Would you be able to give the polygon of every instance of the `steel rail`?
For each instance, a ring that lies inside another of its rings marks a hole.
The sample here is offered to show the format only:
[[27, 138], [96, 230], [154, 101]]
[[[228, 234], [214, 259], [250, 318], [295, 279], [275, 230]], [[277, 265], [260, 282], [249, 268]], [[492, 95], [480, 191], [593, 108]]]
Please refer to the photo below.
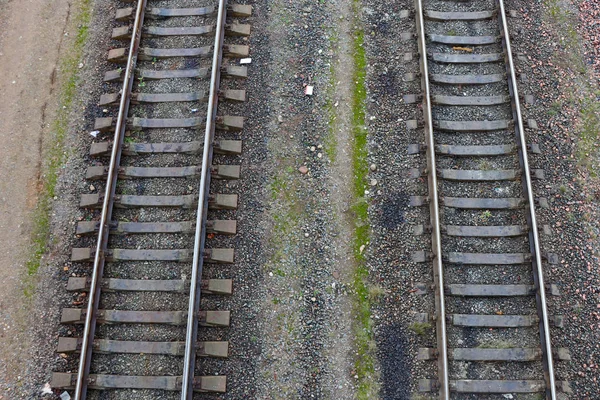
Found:
[[430, 218], [432, 229], [433, 270], [435, 283], [435, 297], [437, 313], [436, 318], [436, 331], [438, 351], [438, 364], [439, 368], [438, 379], [440, 386], [440, 399], [449, 399], [450, 395], [448, 365], [445, 303], [444, 292], [444, 273], [442, 257], [438, 189], [436, 166], [435, 143], [433, 131], [429, 77], [422, 0], [415, 0], [418, 37], [421, 57], [421, 68], [423, 91], [423, 108], [425, 127], [425, 136], [427, 148], [428, 188], [429, 192]]
[[184, 366], [182, 382], [181, 400], [191, 400], [193, 393], [193, 383], [196, 354], [195, 346], [198, 332], [198, 312], [200, 305], [200, 299], [199, 280], [202, 276], [203, 262], [203, 252], [205, 244], [207, 215], [211, 174], [210, 173], [213, 155], [213, 146], [220, 80], [220, 72], [222, 60], [222, 51], [224, 39], [227, 0], [219, 0], [214, 48], [213, 53], [211, 77], [203, 151], [202, 167], [199, 191], [193, 260], [190, 290], [184, 359]]
[[526, 141], [520, 105], [515, 71], [504, 4], [504, 0], [497, 0], [500, 8], [500, 19], [504, 36], [507, 60], [510, 78], [509, 87], [512, 91], [514, 111], [516, 115], [518, 134], [522, 165], [525, 177], [525, 182], [524, 186], [527, 195], [531, 234], [530, 234], [531, 246], [535, 256], [532, 264], [534, 264], [534, 275], [537, 281], [537, 299], [541, 313], [540, 324], [544, 358], [546, 362], [547, 374], [546, 378], [551, 400], [556, 400], [557, 398], [550, 333], [549, 320], [547, 308], [545, 288], [537, 222], [531, 177], [527, 153]]
[[119, 168], [125, 130], [126, 120], [129, 111], [130, 97], [134, 80], [134, 71], [137, 61], [137, 57], [141, 36], [141, 32], [147, 0], [139, 0], [137, 6], [124, 79], [113, 143], [105, 193], [99, 225], [99, 230], [89, 291], [90, 295], [88, 302], [78, 370], [77, 380], [74, 395], [74, 400], [86, 400], [87, 388], [92, 352], [92, 348], [96, 325], [96, 318], [101, 290], [98, 284], [102, 278], [105, 262], [104, 253], [108, 246], [109, 224], [111, 220]]

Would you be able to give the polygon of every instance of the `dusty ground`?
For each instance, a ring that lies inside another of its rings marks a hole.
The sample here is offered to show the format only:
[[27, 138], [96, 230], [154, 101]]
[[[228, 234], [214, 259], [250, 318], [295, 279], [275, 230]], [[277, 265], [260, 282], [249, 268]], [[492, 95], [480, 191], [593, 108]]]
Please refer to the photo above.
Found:
[[69, 20], [71, 1], [67, 0], [26, 1], [0, 1], [0, 99], [0, 184], [0, 241], [2, 247], [0, 261], [0, 398], [13, 398], [12, 391], [16, 389], [24, 373], [24, 354], [28, 354], [31, 343], [27, 329], [31, 303], [24, 295], [24, 278], [32, 224], [31, 216], [37, 197], [45, 135], [56, 108], [56, 71], [66, 27]]

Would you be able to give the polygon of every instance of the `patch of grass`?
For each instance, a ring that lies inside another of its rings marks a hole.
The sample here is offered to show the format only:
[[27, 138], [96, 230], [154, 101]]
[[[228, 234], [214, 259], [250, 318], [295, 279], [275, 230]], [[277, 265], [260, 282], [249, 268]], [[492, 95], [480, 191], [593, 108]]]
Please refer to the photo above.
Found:
[[411, 330], [418, 335], [421, 336], [425, 335], [429, 329], [430, 330], [432, 328], [432, 324], [427, 322], [415, 322], [409, 326], [410, 331]]
[[479, 168], [482, 170], [491, 170], [492, 168], [492, 167], [489, 161], [485, 160], [481, 160], [479, 164]]
[[600, 140], [600, 103], [590, 98], [580, 99], [580, 124], [579, 128], [580, 134], [580, 139], [578, 144], [577, 155], [580, 165], [586, 167], [588, 171], [593, 178], [597, 178], [600, 172], [598, 169], [598, 157], [599, 155], [598, 144]]
[[553, 18], [558, 19], [561, 15], [560, 7], [555, 3], [554, 3], [550, 5], [548, 10], [550, 14]]
[[123, 195], [134, 195], [135, 193], [135, 192], [132, 187], [126, 186], [124, 185], [120, 191], [120, 194]]
[[563, 184], [564, 185], [560, 185], [559, 189], [560, 193], [564, 195], [565, 194], [569, 191], [568, 190], [567, 186]]
[[272, 200], [275, 200], [284, 193], [287, 192], [288, 186], [288, 179], [284, 176], [280, 175], [276, 175], [273, 179], [270, 186], [271, 190], [271, 196]]
[[565, 50], [560, 52], [561, 56], [556, 61], [566, 67], [577, 71], [582, 74], [586, 73], [586, 68], [583, 55], [580, 44], [579, 36], [576, 28], [578, 24], [577, 18], [574, 14], [567, 10], [563, 10], [557, 0], [546, 0], [545, 2], [549, 15], [556, 25], [561, 31], [559, 35], [561, 48]]
[[447, 35], [450, 36], [457, 36], [457, 31], [454, 29], [450, 29], [447, 31]]
[[[68, 131], [69, 116], [79, 83], [78, 73], [78, 67], [88, 35], [89, 24], [91, 17], [91, 0], [79, 0], [77, 7], [78, 11], [74, 18], [74, 24], [79, 27], [73, 43], [60, 63], [61, 76], [59, 80], [63, 82], [58, 98], [57, 114], [51, 126], [43, 168], [41, 187], [33, 218], [32, 244], [29, 258], [26, 264], [27, 273], [31, 276], [36, 274], [40, 266], [42, 257], [49, 246], [51, 209], [60, 170], [64, 165], [65, 151], [64, 141]], [[29, 298], [33, 293], [32, 285], [26, 285], [25, 293]]]
[[562, 105], [561, 102], [557, 101], [554, 101], [550, 106], [550, 107], [548, 110], [548, 114], [552, 116], [556, 116], [561, 110], [562, 109]]
[[371, 284], [368, 288], [369, 292], [369, 296], [372, 301], [376, 300], [377, 299], [385, 294], [385, 290], [381, 287], [380, 286]]
[[[588, 171], [590, 178], [597, 179], [600, 172], [600, 166], [598, 162], [600, 139], [600, 105], [597, 100], [599, 94], [596, 87], [593, 87], [588, 76], [588, 69], [585, 62], [584, 49], [577, 29], [579, 21], [575, 12], [563, 8], [558, 0], [544, 0], [550, 22], [560, 42], [559, 50], [552, 61], [565, 68], [578, 72], [582, 77], [578, 84], [580, 91], [571, 93], [564, 102], [571, 106], [578, 108], [580, 113], [576, 128], [579, 135], [576, 152], [578, 164]], [[554, 115], [559, 112], [562, 106], [559, 102], [555, 102], [550, 106], [549, 114]]]
[[485, 210], [480, 214], [480, 218], [483, 222], [487, 222], [492, 215], [492, 214], [489, 210]]

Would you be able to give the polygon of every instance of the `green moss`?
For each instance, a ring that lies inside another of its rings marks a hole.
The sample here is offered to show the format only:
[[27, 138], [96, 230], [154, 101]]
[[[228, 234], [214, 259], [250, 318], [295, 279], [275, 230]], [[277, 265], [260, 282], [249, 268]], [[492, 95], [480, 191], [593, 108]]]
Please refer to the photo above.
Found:
[[[50, 233], [50, 220], [52, 201], [55, 195], [55, 190], [60, 170], [64, 164], [65, 152], [64, 142], [68, 131], [69, 116], [79, 82], [77, 73], [79, 64], [88, 35], [89, 24], [91, 17], [91, 0], [80, 0], [77, 5], [78, 12], [74, 19], [74, 23], [78, 28], [76, 37], [72, 45], [60, 63], [61, 79], [64, 82], [60, 90], [57, 114], [51, 125], [49, 143], [44, 165], [44, 171], [42, 175], [41, 190], [34, 213], [32, 237], [32, 244], [29, 258], [26, 264], [27, 273], [34, 276], [39, 268], [42, 256], [47, 250]], [[25, 294], [29, 296], [33, 293], [33, 285], [26, 285]]]
[[368, 164], [367, 131], [365, 126], [366, 112], [366, 72], [367, 62], [364, 44], [364, 31], [360, 28], [359, 13], [360, 0], [354, 0], [353, 9], [355, 17], [352, 48], [354, 67], [353, 79], [351, 129], [353, 138], [352, 163], [354, 175], [353, 186], [354, 204], [352, 208], [354, 216], [354, 255], [356, 263], [353, 279], [353, 287], [355, 295], [353, 311], [355, 315], [355, 341], [357, 353], [355, 364], [355, 373], [358, 377], [357, 382], [357, 399], [370, 399], [374, 397], [378, 389], [378, 383], [376, 378], [374, 355], [375, 345], [371, 315], [371, 307], [372, 295], [368, 279], [369, 272], [366, 263], [363, 246], [368, 245], [370, 234], [370, 227], [368, 217], [368, 203], [364, 198], [367, 185]]

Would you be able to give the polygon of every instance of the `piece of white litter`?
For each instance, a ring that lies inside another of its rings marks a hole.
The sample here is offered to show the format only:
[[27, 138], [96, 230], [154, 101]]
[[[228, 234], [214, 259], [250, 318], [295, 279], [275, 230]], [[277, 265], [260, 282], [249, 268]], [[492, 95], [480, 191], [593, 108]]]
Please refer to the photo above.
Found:
[[253, 61], [252, 60], [251, 58], [243, 58], [241, 59], [240, 60], [240, 64], [249, 64]]
[[309, 85], [305, 87], [305, 91], [304, 91], [306, 95], [310, 96], [314, 94], [313, 93], [314, 86]]
[[68, 392], [64, 391], [66, 392], [64, 392], [60, 395], [60, 399], [63, 400], [71, 400], [71, 397]]
[[91, 132], [90, 131], [90, 135], [94, 137], [95, 138], [97, 137], [100, 132], [101, 131], [96, 130]]
[[195, 108], [190, 110], [192, 111], [190, 112], [195, 113], [199, 111], [197, 110], [199, 109]]
[[42, 389], [41, 393], [44, 394], [51, 394], [53, 393], [51, 388], [50, 383], [46, 383]]

